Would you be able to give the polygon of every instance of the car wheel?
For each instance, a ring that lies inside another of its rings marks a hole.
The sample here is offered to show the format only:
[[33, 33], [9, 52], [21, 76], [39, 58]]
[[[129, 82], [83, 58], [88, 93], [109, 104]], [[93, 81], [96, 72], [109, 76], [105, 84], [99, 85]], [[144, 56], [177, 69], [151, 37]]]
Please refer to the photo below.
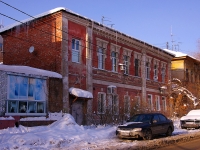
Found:
[[181, 126], [181, 129], [186, 129], [186, 128]]
[[170, 126], [167, 131], [166, 136], [171, 136], [172, 134], [172, 130]]
[[152, 131], [149, 129], [145, 131], [144, 134], [143, 139], [146, 140], [152, 140], [153, 138]]

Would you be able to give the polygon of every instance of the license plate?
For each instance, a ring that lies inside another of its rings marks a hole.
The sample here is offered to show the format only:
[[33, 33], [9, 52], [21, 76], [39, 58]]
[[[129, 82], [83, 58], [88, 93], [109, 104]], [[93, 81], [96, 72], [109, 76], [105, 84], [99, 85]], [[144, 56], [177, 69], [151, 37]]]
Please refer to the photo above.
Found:
[[127, 131], [120, 131], [120, 134], [125, 136], [129, 136], [129, 133], [131, 132]]
[[194, 124], [194, 122], [186, 122], [186, 124]]

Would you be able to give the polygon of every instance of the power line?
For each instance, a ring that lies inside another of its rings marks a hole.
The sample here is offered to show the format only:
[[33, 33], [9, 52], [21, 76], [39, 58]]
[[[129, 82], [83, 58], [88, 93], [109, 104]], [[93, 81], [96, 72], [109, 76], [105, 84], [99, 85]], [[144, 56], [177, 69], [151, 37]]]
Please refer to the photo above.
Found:
[[[63, 32], [69, 34], [67, 35], [71, 35], [75, 37], [76, 38], [78, 38], [93, 45], [96, 46], [100, 47], [97, 45], [93, 44], [93, 43], [79, 37], [74, 36], [76, 35], [70, 34], [68, 32], [58, 28], [55, 26], [49, 25], [51, 24], [46, 24], [47, 23], [41, 20], [41, 22], [45, 23], [45, 24], [56, 29], [57, 30], [59, 30]], [[6, 3], [1, 0], [0, 1], [1, 2], [10, 7], [28, 16], [34, 19], [38, 19], [33, 16], [28, 14], [21, 10], [17, 9], [17, 8], [12, 6], [7, 3]], [[17, 21], [21, 23], [23, 22]], [[61, 36], [60, 38], [62, 39]]]
[[[72, 42], [68, 40], [55, 35], [42, 30], [38, 29], [34, 27], [33, 28], [40, 31], [41, 32], [43, 32], [47, 34], [55, 36], [59, 38], [67, 41], [68, 42]], [[26, 26], [30, 26], [29, 25], [18, 20], [8, 16], [4, 14], [0, 13], [2, 15], [16, 21], [26, 25]], [[63, 32], [65, 31], [59, 29], [55, 27], [57, 29]], [[94, 45], [99, 47], [101, 47], [92, 43], [89, 43]], [[54, 27], [54, 26], [47, 24], [46, 25], [52, 26], [50, 27]], [[87, 47], [80, 45], [82, 47], [87, 48]], [[24, 13], [24, 12], [17, 9], [19, 11]], [[82, 40], [87, 42], [87, 41], [82, 39]], [[69, 33], [65, 32], [66, 33], [70, 35]], [[99, 61], [93, 60], [97, 62]], [[9, 3], [8, 5], [10, 6]], [[43, 22], [45, 21], [40, 21]], [[2, 2], [1, 0], [0, 2]], [[105, 54], [104, 52], [103, 54]]]

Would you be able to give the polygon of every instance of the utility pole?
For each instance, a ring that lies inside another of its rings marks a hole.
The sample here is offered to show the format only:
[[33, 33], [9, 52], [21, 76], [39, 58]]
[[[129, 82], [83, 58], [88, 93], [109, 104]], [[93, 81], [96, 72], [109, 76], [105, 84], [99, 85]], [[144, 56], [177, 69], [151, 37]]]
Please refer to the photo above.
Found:
[[166, 45], [166, 49], [169, 49], [169, 43], [167, 41]]
[[174, 48], [174, 43], [175, 41], [173, 39], [172, 26], [171, 27], [171, 37], [172, 47], [172, 51]]
[[0, 25], [0, 29], [4, 27], [3, 25], [3, 21], [1, 19]]

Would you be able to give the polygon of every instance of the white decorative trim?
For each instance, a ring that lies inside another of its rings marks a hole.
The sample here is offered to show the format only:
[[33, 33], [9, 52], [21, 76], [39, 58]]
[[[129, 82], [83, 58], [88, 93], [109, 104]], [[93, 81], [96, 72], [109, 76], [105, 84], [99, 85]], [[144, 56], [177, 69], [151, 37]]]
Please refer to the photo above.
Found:
[[131, 57], [132, 50], [128, 49], [123, 47], [123, 55], [129, 56], [130, 59]]
[[114, 51], [118, 53], [119, 54], [121, 46], [111, 43], [110, 46], [111, 53], [113, 51]]

